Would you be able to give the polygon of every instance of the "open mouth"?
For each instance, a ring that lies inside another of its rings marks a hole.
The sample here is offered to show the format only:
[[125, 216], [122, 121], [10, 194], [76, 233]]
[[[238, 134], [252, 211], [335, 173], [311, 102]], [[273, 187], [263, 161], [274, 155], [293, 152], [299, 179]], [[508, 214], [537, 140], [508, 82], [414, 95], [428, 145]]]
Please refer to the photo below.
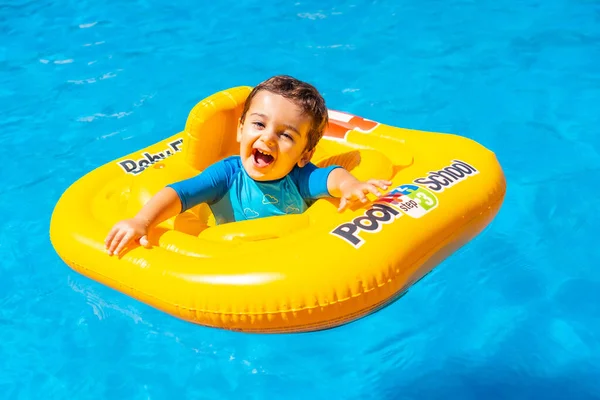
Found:
[[274, 161], [274, 157], [271, 155], [256, 148], [252, 150], [252, 154], [255, 164], [259, 167], [265, 167], [269, 165]]

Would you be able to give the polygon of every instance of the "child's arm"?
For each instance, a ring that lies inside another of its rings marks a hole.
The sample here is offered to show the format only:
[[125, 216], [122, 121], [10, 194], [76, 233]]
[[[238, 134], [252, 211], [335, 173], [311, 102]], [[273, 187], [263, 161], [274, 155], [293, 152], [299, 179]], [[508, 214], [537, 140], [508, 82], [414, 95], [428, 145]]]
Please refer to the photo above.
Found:
[[149, 247], [147, 235], [149, 229], [188, 209], [205, 202], [210, 203], [218, 200], [229, 187], [229, 179], [241, 165], [238, 159], [232, 158], [227, 158], [210, 166], [203, 172], [191, 178], [168, 185], [152, 197], [133, 218], [116, 223], [105, 239], [105, 246], [109, 255], [119, 254], [121, 250], [133, 240], [138, 240], [141, 245]]
[[176, 191], [169, 187], [162, 189], [145, 204], [135, 217], [126, 220], [120, 221], [112, 228], [105, 240], [105, 246], [109, 255], [119, 254], [120, 251], [133, 240], [139, 240], [140, 244], [144, 246], [148, 246], [147, 232], [152, 227], [159, 224], [180, 213], [182, 206], [180, 199]]
[[327, 187], [330, 194], [334, 197], [341, 198], [338, 211], [341, 212], [348, 206], [351, 201], [360, 200], [363, 204], [368, 200], [365, 194], [369, 192], [377, 196], [383, 195], [377, 188], [385, 190], [393, 183], [387, 180], [371, 179], [366, 182], [359, 181], [348, 171], [343, 168], [335, 168], [329, 175], [327, 181]]

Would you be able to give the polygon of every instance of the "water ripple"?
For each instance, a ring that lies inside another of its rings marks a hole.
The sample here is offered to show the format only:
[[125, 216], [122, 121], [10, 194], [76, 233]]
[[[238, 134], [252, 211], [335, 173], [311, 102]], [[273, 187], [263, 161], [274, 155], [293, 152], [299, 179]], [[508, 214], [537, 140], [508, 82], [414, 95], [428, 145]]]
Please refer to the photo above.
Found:
[[[251, 0], [236, 2], [167, 2], [31, 1], [15, 0], [0, 4], [0, 145], [5, 153], [0, 202], [0, 391], [6, 398], [288, 398], [295, 399], [498, 398], [590, 399], [600, 393], [600, 338], [597, 227], [600, 223], [597, 207], [600, 142], [598, 138], [600, 91], [598, 5], [592, 1], [525, 0], [517, 7], [506, 1], [393, 2], [357, 1], [330, 6], [313, 0], [272, 4]], [[397, 302], [372, 315], [338, 329], [299, 335], [250, 335], [207, 328], [183, 322], [80, 275], [68, 268], [53, 251], [48, 236], [49, 217], [62, 191], [83, 174], [100, 165], [181, 130], [191, 108], [205, 96], [231, 86], [254, 85], [274, 73], [290, 73], [313, 83], [325, 94], [328, 105], [396, 126], [461, 134], [492, 148], [505, 169], [509, 190], [499, 215], [485, 232], [441, 264]]]

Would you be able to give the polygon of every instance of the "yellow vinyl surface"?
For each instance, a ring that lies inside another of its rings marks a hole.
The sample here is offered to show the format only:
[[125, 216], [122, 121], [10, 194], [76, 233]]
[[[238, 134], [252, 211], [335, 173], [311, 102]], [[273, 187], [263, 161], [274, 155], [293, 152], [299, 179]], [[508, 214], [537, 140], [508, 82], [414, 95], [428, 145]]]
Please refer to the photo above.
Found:
[[76, 271], [177, 317], [202, 325], [249, 332], [299, 332], [330, 328], [362, 317], [388, 304], [447, 257], [482, 231], [496, 215], [504, 198], [507, 183], [494, 153], [475, 142], [460, 136], [397, 128], [330, 109], [330, 125], [312, 160], [317, 165], [341, 164], [360, 179], [389, 179], [394, 183], [381, 200], [371, 196], [368, 204], [337, 213], [338, 199], [320, 199], [303, 214], [272, 217], [215, 226], [213, 217], [207, 205], [199, 205], [162, 224], [150, 232], [151, 249], [132, 244], [120, 258], [107, 255], [103, 242], [111, 227], [120, 219], [133, 217], [144, 203], [167, 184], [196, 175], [212, 163], [239, 152], [234, 130], [251, 87], [237, 87], [214, 94], [197, 104], [190, 113], [184, 131], [95, 169], [71, 185], [60, 198], [52, 215], [50, 237], [59, 256]]

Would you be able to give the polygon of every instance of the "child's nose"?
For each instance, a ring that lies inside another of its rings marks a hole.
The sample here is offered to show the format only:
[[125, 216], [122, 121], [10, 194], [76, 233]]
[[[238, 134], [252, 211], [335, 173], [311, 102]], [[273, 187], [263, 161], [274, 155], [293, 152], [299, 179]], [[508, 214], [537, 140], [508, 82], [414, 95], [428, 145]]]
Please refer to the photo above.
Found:
[[263, 142], [269, 146], [273, 146], [275, 144], [276, 140], [276, 136], [275, 132], [271, 131], [267, 131], [269, 132], [264, 132], [262, 138]]

